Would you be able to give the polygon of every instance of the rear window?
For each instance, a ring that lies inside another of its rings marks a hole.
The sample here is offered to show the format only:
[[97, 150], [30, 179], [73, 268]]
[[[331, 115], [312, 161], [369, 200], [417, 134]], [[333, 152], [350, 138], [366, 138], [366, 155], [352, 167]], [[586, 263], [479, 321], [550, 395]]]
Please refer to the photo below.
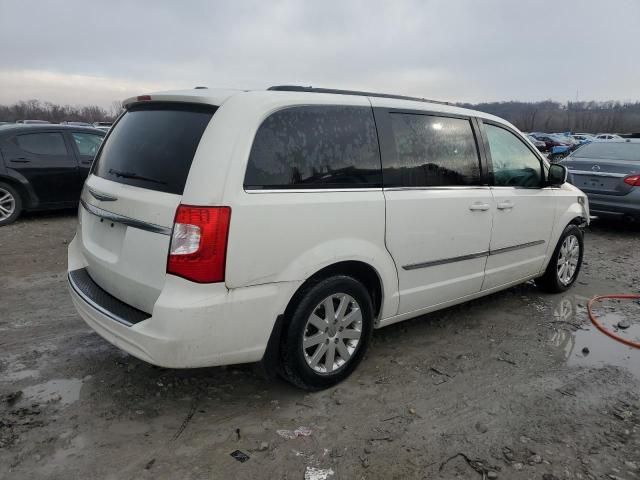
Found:
[[132, 106], [111, 130], [102, 148], [94, 165], [93, 174], [119, 183], [175, 194], [182, 195], [194, 155], [203, 133], [217, 107], [186, 104], [166, 104], [156, 103]]
[[640, 161], [640, 143], [626, 142], [595, 142], [583, 146], [577, 150], [573, 155], [575, 157], [601, 159], [621, 160], [630, 161]]
[[304, 106], [285, 109], [272, 114], [264, 121], [257, 131], [249, 158], [244, 184], [246, 189], [314, 188], [352, 188], [381, 186], [381, 170], [379, 149], [372, 109], [368, 107], [344, 106]]

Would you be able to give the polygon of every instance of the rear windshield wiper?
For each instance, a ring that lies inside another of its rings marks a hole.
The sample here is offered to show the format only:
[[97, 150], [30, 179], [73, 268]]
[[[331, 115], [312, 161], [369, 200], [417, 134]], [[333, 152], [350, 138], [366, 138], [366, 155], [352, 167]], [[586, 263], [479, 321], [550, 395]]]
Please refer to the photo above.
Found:
[[133, 172], [127, 172], [113, 169], [109, 169], [109, 173], [115, 175], [116, 177], [134, 179], [155, 183], [159, 184], [166, 185], [166, 182], [152, 178], [139, 175]]

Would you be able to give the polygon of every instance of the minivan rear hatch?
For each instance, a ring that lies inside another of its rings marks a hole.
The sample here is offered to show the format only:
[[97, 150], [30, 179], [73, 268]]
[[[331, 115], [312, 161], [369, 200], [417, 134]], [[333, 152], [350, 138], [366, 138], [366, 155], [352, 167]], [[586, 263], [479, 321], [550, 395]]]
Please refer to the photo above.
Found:
[[164, 284], [171, 231], [176, 210], [180, 203], [192, 162], [203, 134], [217, 108], [210, 105], [163, 102], [149, 102], [131, 105], [111, 129], [95, 161], [81, 197], [78, 234], [89, 277], [103, 289], [120, 300], [150, 314]]

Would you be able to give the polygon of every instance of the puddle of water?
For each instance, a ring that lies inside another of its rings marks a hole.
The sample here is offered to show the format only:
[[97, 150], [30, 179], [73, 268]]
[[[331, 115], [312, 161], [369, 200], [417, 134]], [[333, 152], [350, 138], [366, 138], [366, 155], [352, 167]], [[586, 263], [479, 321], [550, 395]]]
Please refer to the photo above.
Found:
[[[569, 294], [562, 297], [554, 306], [554, 320], [561, 322], [570, 322], [565, 324], [559, 323], [555, 324], [556, 328], [549, 340], [565, 358], [569, 366], [590, 366], [601, 367], [609, 365], [625, 368], [640, 380], [640, 350], [625, 345], [605, 335], [596, 328], [588, 318], [586, 306], [589, 299], [578, 295]], [[640, 327], [639, 318], [640, 306], [636, 304], [637, 309], [632, 305], [617, 306], [606, 303], [594, 308], [594, 312], [601, 323], [607, 328], [620, 335], [633, 340], [640, 340]], [[624, 319], [630, 320], [631, 327], [625, 330], [616, 330], [617, 323]], [[574, 330], [570, 324], [581, 325], [582, 329]], [[588, 355], [583, 353], [585, 346], [589, 351]]]
[[23, 398], [26, 403], [35, 401], [41, 403], [51, 402], [56, 401], [63, 405], [68, 405], [79, 400], [81, 388], [83, 384], [81, 379], [72, 378], [70, 379], [56, 379], [43, 383], [27, 387], [23, 389]]

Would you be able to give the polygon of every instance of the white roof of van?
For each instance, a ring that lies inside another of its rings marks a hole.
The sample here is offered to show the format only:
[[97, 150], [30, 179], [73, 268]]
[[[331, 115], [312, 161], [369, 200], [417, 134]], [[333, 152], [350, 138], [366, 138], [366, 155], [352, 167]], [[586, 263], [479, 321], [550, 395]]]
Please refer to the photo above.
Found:
[[[321, 95], [336, 99], [336, 93], [331, 93], [308, 91], [262, 90], [222, 89], [201, 87], [196, 89], [155, 92], [125, 99], [122, 103], [123, 107], [140, 102], [149, 101], [184, 102], [206, 104], [220, 106], [233, 96], [246, 92], [250, 92], [252, 96], [263, 94], [267, 96], [281, 96], [290, 95], [298, 101], [303, 96], [312, 95], [316, 96]], [[510, 125], [506, 120], [484, 112], [463, 108], [443, 102], [415, 99], [409, 99], [409, 97], [378, 96], [374, 94], [367, 96], [366, 92], [351, 94], [346, 91], [339, 94], [342, 98], [347, 97], [368, 97], [372, 105], [378, 107], [397, 108], [447, 113], [457, 115], [473, 116]]]

